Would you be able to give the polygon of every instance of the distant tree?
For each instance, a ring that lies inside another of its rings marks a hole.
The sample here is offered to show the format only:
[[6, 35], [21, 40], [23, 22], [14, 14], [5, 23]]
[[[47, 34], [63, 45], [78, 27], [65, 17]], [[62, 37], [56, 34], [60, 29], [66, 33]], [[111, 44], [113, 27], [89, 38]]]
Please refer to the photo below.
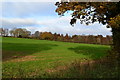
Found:
[[54, 40], [56, 41], [58, 37], [56, 33], [54, 33]]
[[64, 37], [62, 33], [61, 36], [61, 41], [64, 41]]
[[26, 30], [27, 29], [23, 29], [23, 33], [21, 35], [22, 37], [27, 38], [31, 35], [31, 32]]
[[67, 33], [64, 38], [66, 40], [64, 41], [69, 41], [70, 38]]
[[50, 32], [44, 32], [42, 33], [41, 34], [41, 39], [49, 40], [53, 40], [54, 35]]
[[0, 35], [3, 36], [8, 36], [9, 32], [9, 30], [5, 28], [0, 28]]
[[36, 38], [40, 38], [40, 32], [38, 31], [37, 30], [34, 34], [35, 39]]
[[57, 36], [60, 36], [60, 34], [57, 34]]
[[11, 30], [9, 32], [11, 36], [14, 36], [13, 33], [15, 31]]
[[102, 35], [98, 35], [97, 38], [97, 42], [98, 44], [102, 44], [101, 38], [102, 40], [103, 36]]
[[25, 38], [26, 37], [30, 37], [28, 36], [32, 33], [31, 32], [26, 30], [27, 29], [18, 28], [17, 29], [13, 29], [9, 31], [11, 35], [12, 36], [17, 37], [21, 37]]
[[4, 30], [3, 28], [0, 28], [0, 36], [4, 36], [5, 31]]
[[9, 29], [4, 29], [5, 33], [5, 36], [8, 36], [9, 32]]
[[61, 35], [59, 34], [57, 34], [57, 41], [61, 41]]
[[79, 37], [78, 35], [79, 42], [82, 43], [86, 43], [86, 37], [88, 36], [81, 35]]
[[13, 29], [9, 31], [10, 35], [14, 37], [15, 37], [15, 32], [16, 28], [13, 28]]
[[93, 35], [89, 35], [87, 38], [87, 43], [93, 44], [94, 42], [95, 44], [95, 40]]
[[77, 35], [73, 35], [72, 38], [72, 42], [79, 42], [78, 37]]

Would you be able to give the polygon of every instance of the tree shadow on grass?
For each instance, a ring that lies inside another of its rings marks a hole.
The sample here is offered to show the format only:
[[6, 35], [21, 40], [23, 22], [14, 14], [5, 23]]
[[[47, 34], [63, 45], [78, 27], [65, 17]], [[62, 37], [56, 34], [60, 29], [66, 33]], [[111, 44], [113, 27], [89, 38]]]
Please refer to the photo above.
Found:
[[30, 44], [16, 43], [3, 43], [2, 46], [3, 44], [2, 49], [2, 57], [3, 61], [5, 61], [9, 59], [11, 59], [15, 56], [22, 56], [20, 57], [30, 55], [34, 53], [43, 51], [52, 49], [52, 47], [58, 46], [54, 44]]
[[95, 59], [100, 58], [106, 55], [107, 55], [107, 51], [110, 49], [107, 47], [97, 47], [93, 46], [95, 47], [91, 46], [77, 46], [79, 47], [72, 48], [68, 48], [68, 49], [73, 51], [78, 54], [82, 54], [88, 56], [92, 59]]

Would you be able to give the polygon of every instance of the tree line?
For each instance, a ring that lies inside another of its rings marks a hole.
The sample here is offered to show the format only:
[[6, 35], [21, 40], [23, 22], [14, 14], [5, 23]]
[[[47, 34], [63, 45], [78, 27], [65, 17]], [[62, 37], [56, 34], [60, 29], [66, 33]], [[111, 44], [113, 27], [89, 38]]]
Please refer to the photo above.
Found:
[[8, 36], [12, 37], [25, 38], [35, 39], [46, 40], [60, 41], [67, 42], [81, 43], [96, 44], [101, 44], [108, 45], [112, 44], [112, 37], [110, 36], [103, 37], [102, 35], [96, 35], [98, 36], [90, 35], [87, 36], [83, 35], [75, 35], [69, 36], [67, 33], [66, 35], [54, 33], [54, 34], [50, 32], [43, 32], [35, 31], [35, 33], [33, 34], [31, 34], [31, 31], [26, 30], [28, 29], [18, 28], [10, 30], [2, 28], [0, 28], [0, 35], [3, 36], [8, 37]]

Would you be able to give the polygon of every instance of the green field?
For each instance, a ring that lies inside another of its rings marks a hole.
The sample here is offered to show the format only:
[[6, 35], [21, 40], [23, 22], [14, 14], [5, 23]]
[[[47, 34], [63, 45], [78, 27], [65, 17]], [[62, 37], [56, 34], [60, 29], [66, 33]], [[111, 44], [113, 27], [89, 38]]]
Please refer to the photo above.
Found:
[[2, 40], [2, 51], [3, 63], [2, 68], [3, 66], [3, 78], [8, 78], [12, 77], [16, 78], [23, 77], [38, 77], [38, 76], [43, 78], [47, 76], [45, 74], [51, 70], [51, 69], [58, 68], [63, 68], [63, 66], [69, 64], [74, 61], [77, 60], [82, 60], [82, 61], [86, 60], [90, 60], [102, 58], [103, 56], [107, 55], [107, 52], [110, 48], [110, 46], [103, 45], [87, 44], [74, 43], [62, 42], [55, 41], [39, 40], [30, 39], [14, 38], [9, 38], [3, 37]]

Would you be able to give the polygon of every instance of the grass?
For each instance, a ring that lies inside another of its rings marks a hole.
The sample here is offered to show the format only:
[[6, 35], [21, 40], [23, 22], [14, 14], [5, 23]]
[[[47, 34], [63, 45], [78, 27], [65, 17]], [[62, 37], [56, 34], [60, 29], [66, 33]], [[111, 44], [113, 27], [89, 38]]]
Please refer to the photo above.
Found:
[[61, 69], [66, 68], [63, 66], [70, 64], [76, 60], [82, 60], [80, 61], [88, 60], [92, 60], [99, 59], [107, 55], [107, 52], [110, 48], [110, 46], [103, 45], [87, 44], [72, 43], [64, 42], [53, 41], [41, 40], [27, 39], [15, 38], [11, 38], [3, 37], [2, 40], [2, 49], [3, 63], [2, 68], [3, 66], [3, 78], [18, 78], [27, 77], [31, 78], [35, 77], [43, 78], [52, 77], [45, 74], [53, 71], [51, 70], [57, 68], [57, 69]]
[[120, 78], [119, 72], [119, 68], [117, 60], [108, 58], [104, 58], [104, 59], [95, 60], [91, 61], [88, 61], [82, 62], [78, 60], [77, 62], [77, 60], [70, 64], [66, 66], [68, 68], [65, 70], [57, 70], [57, 73], [54, 69], [55, 72], [53, 73], [49, 73], [47, 76], [55, 78], [84, 78], [82, 79], [89, 78], [87, 79], [93, 78], [91, 79], [96, 78], [94, 79], [99, 78], [105, 79], [103, 78], [107, 79], [105, 78], [110, 79], [116, 79]]

